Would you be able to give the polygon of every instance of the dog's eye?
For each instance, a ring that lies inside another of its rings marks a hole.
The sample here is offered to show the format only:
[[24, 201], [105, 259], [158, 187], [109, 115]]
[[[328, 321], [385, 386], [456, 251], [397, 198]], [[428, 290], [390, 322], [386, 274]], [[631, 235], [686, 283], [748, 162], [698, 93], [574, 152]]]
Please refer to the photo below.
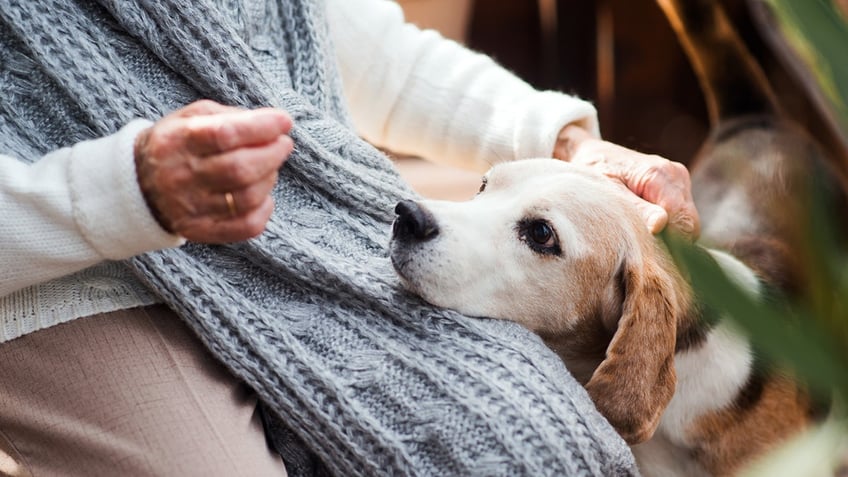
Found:
[[522, 222], [519, 226], [519, 234], [522, 240], [526, 242], [530, 248], [537, 252], [547, 254], [559, 255], [561, 251], [556, 233], [552, 227], [547, 221], [539, 219], [535, 219]]
[[485, 190], [487, 183], [487, 177], [485, 176], [483, 176], [481, 181], [481, 185], [478, 191], [478, 194], [483, 192]]
[[540, 245], [550, 245], [553, 239], [553, 231], [547, 223], [543, 222], [533, 222], [528, 231], [528, 237], [536, 243]]

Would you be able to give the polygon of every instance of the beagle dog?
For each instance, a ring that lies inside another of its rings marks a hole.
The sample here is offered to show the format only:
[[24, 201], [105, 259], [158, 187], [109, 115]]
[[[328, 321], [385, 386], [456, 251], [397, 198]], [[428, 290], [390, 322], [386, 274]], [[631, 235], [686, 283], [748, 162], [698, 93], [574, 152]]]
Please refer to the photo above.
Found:
[[[764, 365], [747, 339], [738, 334], [729, 320], [708, 315], [660, 239], [650, 235], [622, 185], [585, 167], [550, 159], [530, 159], [497, 165], [485, 175], [479, 194], [467, 202], [403, 201], [398, 204], [388, 253], [404, 287], [429, 302], [470, 315], [516, 321], [541, 336], [588, 392], [599, 410], [632, 447], [641, 471], [645, 476], [729, 476], [820, 418], [823, 412], [805, 388], [777, 367]], [[680, 36], [704, 85], [714, 130], [693, 163], [693, 194], [704, 224], [700, 246], [733, 281], [754, 298], [763, 299], [775, 289], [793, 298], [804, 294], [806, 282], [799, 228], [804, 226], [809, 185], [843, 194], [836, 173], [817, 174], [829, 167], [818, 145], [799, 128], [783, 118], [762, 73], [744, 49], [717, 3], [710, 0], [658, 0]]]
[[[487, 172], [480, 194], [468, 202], [427, 201], [398, 203], [390, 248], [391, 260], [404, 286], [431, 303], [470, 315], [516, 321], [538, 334], [560, 357], [578, 381], [585, 386], [597, 407], [632, 447], [643, 475], [726, 475], [744, 462], [805, 427], [814, 407], [807, 393], [784, 375], [758, 370], [752, 348], [726, 321], [704, 322], [689, 286], [660, 241], [650, 234], [624, 191], [609, 179], [583, 167], [551, 159], [534, 159], [502, 164]], [[730, 253], [707, 249], [724, 271], [755, 297], [763, 290], [760, 276]]]

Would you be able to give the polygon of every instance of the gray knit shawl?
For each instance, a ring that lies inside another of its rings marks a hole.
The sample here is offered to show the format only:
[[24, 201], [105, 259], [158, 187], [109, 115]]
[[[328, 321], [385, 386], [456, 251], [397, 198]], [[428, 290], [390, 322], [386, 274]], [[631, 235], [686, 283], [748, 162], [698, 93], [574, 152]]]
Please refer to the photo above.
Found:
[[59, 147], [112, 133], [135, 117], [157, 118], [199, 97], [246, 107], [272, 105], [288, 109], [297, 124], [292, 133], [297, 148], [281, 172], [273, 218], [260, 238], [227, 246], [192, 245], [139, 256], [127, 262], [140, 278], [187, 322], [217, 358], [258, 393], [265, 408], [270, 440], [282, 454], [291, 474], [471, 476], [567, 476], [636, 475], [631, 453], [555, 356], [533, 334], [511, 323], [470, 318], [429, 306], [401, 290], [387, 258], [386, 245], [395, 201], [414, 196], [384, 156], [359, 138], [347, 127], [321, 1], [278, 0], [282, 21], [277, 40], [284, 45], [290, 88], [272, 89], [249, 48], [209, 0], [0, 0], [0, 150], [30, 162]]

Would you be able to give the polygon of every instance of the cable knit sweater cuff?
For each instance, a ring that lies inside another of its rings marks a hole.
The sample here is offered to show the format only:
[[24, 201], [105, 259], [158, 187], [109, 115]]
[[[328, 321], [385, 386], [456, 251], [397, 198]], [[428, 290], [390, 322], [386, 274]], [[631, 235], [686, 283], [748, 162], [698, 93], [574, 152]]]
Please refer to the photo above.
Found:
[[79, 143], [73, 147], [69, 164], [69, 179], [74, 219], [81, 233], [94, 249], [107, 259], [120, 260], [142, 253], [181, 245], [185, 240], [162, 229], [149, 211], [138, 185], [133, 155], [134, 141], [139, 132], [151, 125], [148, 120], [135, 120], [113, 135], [101, 139]]

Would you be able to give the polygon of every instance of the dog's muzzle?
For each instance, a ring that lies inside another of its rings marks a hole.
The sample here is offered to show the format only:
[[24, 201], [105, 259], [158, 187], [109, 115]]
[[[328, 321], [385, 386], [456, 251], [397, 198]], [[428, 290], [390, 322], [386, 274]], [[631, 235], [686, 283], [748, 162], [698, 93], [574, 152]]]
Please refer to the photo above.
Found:
[[402, 242], [423, 242], [431, 239], [437, 236], [439, 232], [439, 227], [432, 213], [417, 202], [409, 200], [403, 200], [396, 205], [395, 210], [397, 217], [394, 222], [392, 233], [393, 239]]

